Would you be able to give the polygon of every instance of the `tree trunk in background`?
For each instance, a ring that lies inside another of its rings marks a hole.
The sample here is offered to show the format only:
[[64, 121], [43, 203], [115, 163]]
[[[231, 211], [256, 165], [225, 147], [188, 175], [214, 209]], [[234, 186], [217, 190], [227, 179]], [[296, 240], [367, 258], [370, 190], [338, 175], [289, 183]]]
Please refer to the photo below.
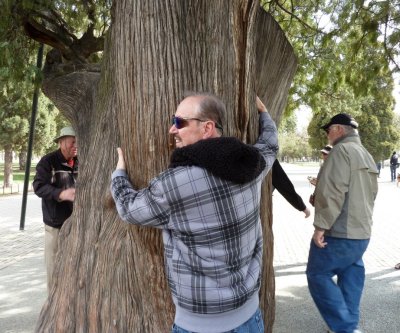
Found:
[[[88, 71], [61, 73], [65, 69], [54, 54], [48, 56], [44, 76], [43, 91], [71, 122], [78, 132], [80, 168], [73, 214], [61, 230], [61, 241], [55, 269], [54, 286], [43, 308], [35, 332], [169, 332], [173, 320], [174, 308], [164, 274], [161, 234], [159, 230], [127, 225], [120, 220], [114, 208], [108, 208], [110, 176], [116, 164], [116, 147], [121, 146], [126, 156], [128, 173], [135, 187], [143, 187], [167, 166], [172, 148], [169, 144], [168, 130], [171, 118], [185, 91], [205, 91], [215, 93], [225, 102], [228, 112], [224, 128], [226, 135], [234, 136], [252, 144], [258, 135], [258, 117], [255, 106], [256, 93], [264, 100], [274, 119], [278, 120], [283, 112], [289, 87], [296, 68], [296, 62], [292, 49], [276, 22], [259, 7], [259, 1], [200, 1], [184, 0], [171, 2], [122, 0], [114, 2], [112, 26], [105, 51], [101, 74]], [[272, 332], [275, 304], [274, 297], [273, 246], [270, 179], [263, 188], [262, 218], [265, 238], [265, 250], [261, 298], [267, 332]]]
[[13, 160], [13, 155], [12, 146], [8, 145], [4, 147], [4, 179], [3, 186], [6, 187], [11, 187], [13, 182], [13, 170], [12, 166]]
[[27, 152], [25, 151], [23, 151], [19, 153], [19, 169], [20, 171], [24, 171], [26, 167], [27, 157]]

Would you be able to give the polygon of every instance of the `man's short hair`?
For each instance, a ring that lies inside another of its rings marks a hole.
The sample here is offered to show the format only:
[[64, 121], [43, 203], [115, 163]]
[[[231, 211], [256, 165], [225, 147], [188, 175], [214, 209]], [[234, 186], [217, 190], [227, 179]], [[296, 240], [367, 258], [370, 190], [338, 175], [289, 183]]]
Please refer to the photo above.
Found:
[[356, 133], [358, 133], [357, 129], [349, 125], [338, 125], [341, 126], [344, 130], [345, 135]]
[[214, 95], [210, 93], [203, 93], [189, 92], [185, 94], [184, 98], [193, 97], [199, 97], [200, 99], [198, 112], [200, 117], [212, 120], [216, 123], [216, 127], [222, 132], [222, 127], [225, 120], [226, 109], [225, 105], [219, 98]]

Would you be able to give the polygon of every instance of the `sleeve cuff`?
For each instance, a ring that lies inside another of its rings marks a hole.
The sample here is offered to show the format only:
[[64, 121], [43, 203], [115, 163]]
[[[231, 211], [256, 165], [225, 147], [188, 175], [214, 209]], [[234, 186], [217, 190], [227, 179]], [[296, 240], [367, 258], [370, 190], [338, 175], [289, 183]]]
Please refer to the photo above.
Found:
[[121, 169], [117, 169], [112, 173], [112, 177], [111, 178], [113, 179], [117, 177], [126, 177], [127, 179], [127, 175], [126, 170]]

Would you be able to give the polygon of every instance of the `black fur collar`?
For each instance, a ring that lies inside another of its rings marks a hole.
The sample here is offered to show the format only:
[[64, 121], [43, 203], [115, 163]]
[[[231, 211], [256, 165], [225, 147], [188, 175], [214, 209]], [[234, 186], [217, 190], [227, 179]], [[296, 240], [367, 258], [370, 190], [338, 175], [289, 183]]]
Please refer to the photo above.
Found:
[[220, 178], [234, 182], [234, 183], [243, 184], [253, 180], [262, 172], [266, 164], [264, 159], [256, 148], [250, 145], [246, 145], [236, 138], [230, 137], [220, 137], [205, 140], [201, 140], [194, 144], [175, 149], [171, 157], [170, 168], [175, 168], [181, 166], [197, 166], [205, 169]]

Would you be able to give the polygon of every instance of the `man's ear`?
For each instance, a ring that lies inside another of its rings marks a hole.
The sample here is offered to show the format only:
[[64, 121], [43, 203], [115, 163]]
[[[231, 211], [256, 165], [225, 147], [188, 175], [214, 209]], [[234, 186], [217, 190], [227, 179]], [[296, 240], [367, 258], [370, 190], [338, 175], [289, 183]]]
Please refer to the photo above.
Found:
[[212, 121], [206, 121], [203, 128], [204, 133], [203, 134], [203, 139], [211, 138], [215, 136], [216, 129], [215, 127], [215, 123]]

